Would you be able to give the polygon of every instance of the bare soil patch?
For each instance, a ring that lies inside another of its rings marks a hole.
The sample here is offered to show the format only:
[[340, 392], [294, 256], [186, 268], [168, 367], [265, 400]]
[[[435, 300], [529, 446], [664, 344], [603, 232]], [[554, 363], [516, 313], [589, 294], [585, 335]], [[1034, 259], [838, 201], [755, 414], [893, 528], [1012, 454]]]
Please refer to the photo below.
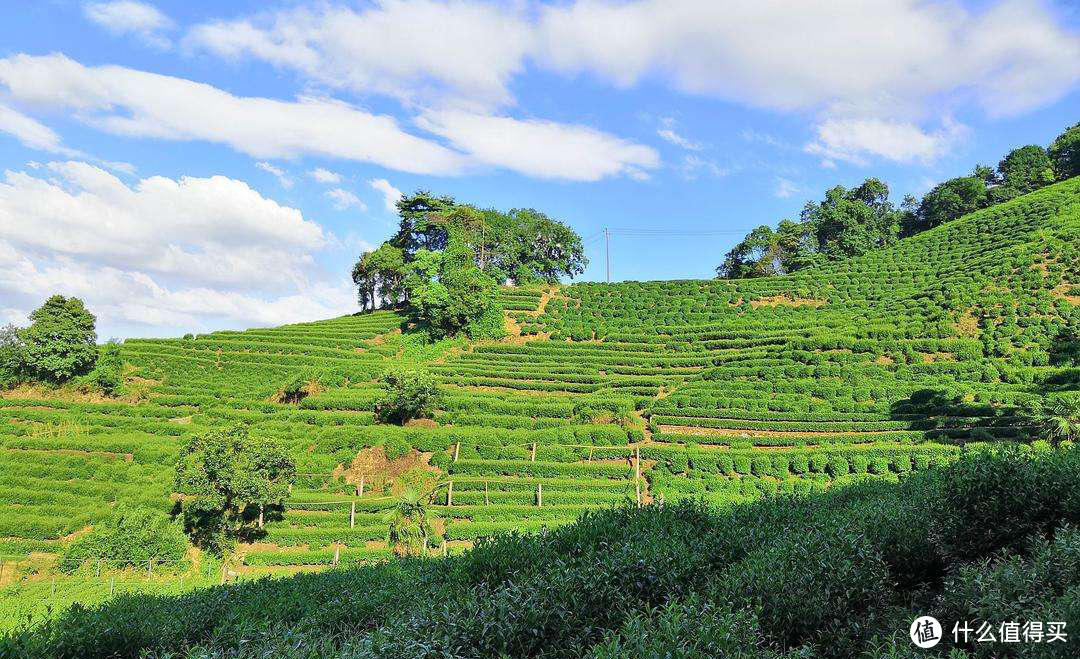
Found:
[[800, 298], [784, 295], [776, 295], [778, 296], [765, 297], [750, 301], [750, 306], [754, 308], [783, 306], [800, 307], [806, 306], [813, 307], [819, 307], [825, 304], [825, 301], [805, 298]]

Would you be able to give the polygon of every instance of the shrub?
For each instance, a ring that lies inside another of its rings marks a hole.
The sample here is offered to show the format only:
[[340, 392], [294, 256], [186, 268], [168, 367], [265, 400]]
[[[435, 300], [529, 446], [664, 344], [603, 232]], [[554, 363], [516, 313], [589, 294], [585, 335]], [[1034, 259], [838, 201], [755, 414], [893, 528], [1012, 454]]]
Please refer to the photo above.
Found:
[[101, 560], [109, 566], [117, 568], [146, 565], [151, 559], [168, 567], [176, 568], [187, 552], [188, 544], [181, 525], [175, 522], [162, 512], [143, 508], [120, 507], [102, 521], [96, 524], [90, 532], [75, 539], [64, 550], [60, 559], [60, 566], [64, 571], [71, 572], [85, 561]]
[[91, 387], [107, 395], [112, 396], [119, 392], [123, 384], [123, 365], [119, 346], [113, 343], [109, 343], [103, 348], [94, 368], [86, 377], [86, 383]]
[[383, 421], [401, 424], [413, 419], [432, 417], [436, 408], [441, 404], [442, 394], [435, 379], [430, 374], [418, 369], [389, 370], [382, 378], [382, 391], [375, 404], [376, 415]]

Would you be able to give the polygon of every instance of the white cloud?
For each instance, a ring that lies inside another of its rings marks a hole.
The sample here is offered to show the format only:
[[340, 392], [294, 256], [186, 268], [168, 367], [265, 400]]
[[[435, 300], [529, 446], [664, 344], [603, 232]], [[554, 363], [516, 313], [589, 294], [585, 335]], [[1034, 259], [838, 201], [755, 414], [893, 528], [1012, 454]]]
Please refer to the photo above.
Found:
[[777, 177], [774, 191], [774, 195], [779, 198], [789, 198], [802, 191], [804, 189], [800, 185], [784, 177]]
[[339, 188], [334, 188], [326, 192], [326, 196], [331, 199], [335, 208], [339, 210], [346, 210], [352, 208], [356, 208], [361, 211], [367, 211], [367, 206], [359, 198], [357, 195], [350, 191]]
[[957, 3], [910, 0], [846, 0], [794, 3], [784, 0], [726, 3], [703, 0], [643, 0], [616, 3], [605, 0], [580, 0], [572, 4], [545, 7], [541, 12], [537, 59], [551, 68], [569, 73], [592, 72], [624, 88], [647, 78], [660, 80], [686, 92], [716, 96], [756, 106], [786, 110], [820, 108], [836, 102], [887, 96], [897, 103], [921, 107], [936, 94], [975, 89], [978, 100], [991, 112], [1023, 110], [1052, 100], [1080, 80], [1080, 36], [1058, 25], [1042, 3], [1035, 0], [1005, 0], [980, 13], [968, 11]]
[[693, 154], [688, 154], [683, 159], [681, 163], [680, 168], [683, 177], [691, 180], [698, 178], [702, 175], [718, 178], [725, 176], [731, 173], [730, 169], [722, 167], [712, 160]]
[[657, 134], [663, 139], [683, 149], [693, 151], [698, 151], [702, 149], [703, 145], [693, 141], [675, 131], [676, 122], [674, 118], [670, 117], [662, 117], [660, 120], [661, 128], [657, 130]]
[[387, 179], [369, 179], [369, 185], [376, 190], [382, 193], [386, 209], [392, 213], [397, 213], [396, 203], [403, 195], [400, 190], [395, 187], [386, 180]]
[[323, 168], [317, 168], [308, 172], [308, 176], [319, 183], [330, 184], [335, 184], [340, 183], [342, 179], [341, 175]]
[[172, 21], [152, 5], [134, 0], [114, 0], [102, 2], [89, 2], [84, 7], [84, 12], [88, 19], [116, 35], [132, 34], [148, 44], [160, 48], [168, 48], [171, 44], [170, 40], [160, 33], [172, 27]]
[[291, 158], [309, 154], [371, 162], [389, 168], [415, 173], [438, 174], [458, 174], [467, 158], [436, 143], [405, 133], [391, 116], [372, 114], [336, 100], [303, 98], [293, 102], [254, 97], [239, 97], [211, 86], [179, 78], [154, 74], [117, 66], [86, 67], [62, 55], [39, 56], [17, 55], [0, 60], [0, 84], [7, 86], [14, 97], [26, 103], [70, 110], [75, 117], [106, 132], [122, 135], [174, 140], [200, 140], [221, 143], [257, 158]]
[[268, 162], [260, 161], [255, 164], [255, 167], [272, 175], [278, 179], [280, 185], [287, 189], [291, 188], [293, 185], [293, 181], [284, 170]]
[[81, 296], [99, 317], [103, 337], [117, 333], [174, 333], [229, 325], [272, 324], [336, 316], [353, 309], [353, 295], [345, 280], [329, 280], [315, 265], [313, 255], [336, 241], [298, 211], [263, 197], [243, 182], [223, 177], [172, 179], [152, 176], [129, 186], [105, 170], [82, 162], [53, 162], [31, 174], [9, 170], [0, 184], [0, 299], [5, 299], [5, 317], [24, 315], [55, 291]]
[[909, 122], [897, 122], [871, 118], [826, 119], [817, 126], [815, 139], [804, 148], [806, 152], [821, 155], [826, 166], [839, 159], [857, 164], [865, 164], [869, 155], [899, 162], [928, 162], [940, 157], [965, 131], [965, 127], [948, 120], [939, 131], [929, 132]]
[[192, 28], [186, 43], [228, 58], [253, 57], [302, 73], [306, 77], [336, 88], [345, 88], [365, 93], [374, 92], [417, 103], [450, 98], [457, 102], [476, 106], [509, 102], [512, 98], [507, 87], [512, 76], [523, 69], [523, 57], [532, 47], [532, 30], [519, 11], [489, 3], [466, 0], [380, 0], [361, 10], [327, 5], [286, 9], [243, 20], [209, 23]]
[[62, 146], [60, 136], [49, 127], [5, 105], [0, 102], [0, 132], [7, 133], [13, 136], [26, 147], [54, 153], [73, 154], [73, 151]]
[[426, 113], [418, 121], [420, 126], [447, 139], [458, 148], [468, 152], [481, 163], [517, 171], [529, 176], [584, 181], [594, 181], [611, 176], [627, 175], [636, 176], [659, 165], [659, 157], [654, 149], [622, 139], [587, 126], [562, 124], [543, 120], [527, 120], [450, 110]]

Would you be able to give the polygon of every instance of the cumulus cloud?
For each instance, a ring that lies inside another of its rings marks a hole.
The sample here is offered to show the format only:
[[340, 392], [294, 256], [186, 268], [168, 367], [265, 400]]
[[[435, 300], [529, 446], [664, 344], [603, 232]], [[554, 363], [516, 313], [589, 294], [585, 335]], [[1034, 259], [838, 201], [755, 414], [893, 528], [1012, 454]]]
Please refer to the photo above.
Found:
[[148, 334], [250, 323], [272, 324], [339, 315], [351, 309], [351, 292], [345, 282], [329, 281], [315, 264], [314, 255], [336, 242], [317, 224], [304, 218], [299, 211], [263, 197], [244, 182], [221, 176], [173, 179], [155, 176], [128, 185], [104, 169], [80, 161], [52, 162], [33, 172], [7, 171], [0, 185], [0, 295], [8, 304], [6, 314], [24, 314], [56, 291], [83, 297], [101, 320], [103, 336], [121, 333]]
[[383, 195], [385, 208], [390, 212], [395, 213], [397, 212], [396, 204], [403, 196], [402, 192], [391, 184], [385, 179], [380, 178], [369, 180], [369, 185]]
[[340, 183], [342, 179], [341, 175], [323, 168], [317, 168], [308, 172], [308, 176], [319, 183], [330, 184], [335, 184]]
[[589, 181], [619, 175], [642, 176], [646, 169], [654, 168], [660, 163], [655, 149], [619, 138], [587, 126], [566, 124], [534, 119], [528, 120], [451, 110], [425, 113], [418, 121], [420, 126], [447, 139], [458, 148], [471, 154], [476, 161], [488, 165], [512, 169], [533, 177]]
[[523, 69], [523, 58], [532, 46], [532, 30], [519, 11], [495, 4], [465, 0], [444, 1], [428, 0], [382, 0], [362, 9], [327, 5], [286, 9], [236, 21], [217, 21], [194, 27], [186, 39], [188, 44], [228, 58], [254, 57], [301, 73], [307, 77], [335, 88], [345, 88], [364, 93], [378, 93], [413, 102], [429, 102], [450, 98], [459, 104], [482, 105], [510, 102], [508, 86], [511, 77]]
[[257, 158], [291, 158], [309, 154], [370, 162], [411, 173], [448, 174], [460, 172], [467, 158], [433, 142], [404, 132], [393, 117], [373, 114], [336, 100], [303, 97], [295, 101], [236, 96], [207, 84], [116, 66], [87, 67], [63, 55], [33, 56], [21, 54], [0, 60], [0, 83], [8, 88], [12, 96], [24, 102], [69, 110], [82, 121], [107, 132], [122, 135], [173, 140], [200, 140], [221, 143]]
[[173, 26], [172, 21], [155, 7], [149, 4], [133, 0], [115, 0], [102, 2], [90, 2], [84, 5], [84, 13], [88, 19], [115, 34], [122, 35], [131, 34], [149, 45], [160, 48], [168, 48], [172, 42], [161, 33]]

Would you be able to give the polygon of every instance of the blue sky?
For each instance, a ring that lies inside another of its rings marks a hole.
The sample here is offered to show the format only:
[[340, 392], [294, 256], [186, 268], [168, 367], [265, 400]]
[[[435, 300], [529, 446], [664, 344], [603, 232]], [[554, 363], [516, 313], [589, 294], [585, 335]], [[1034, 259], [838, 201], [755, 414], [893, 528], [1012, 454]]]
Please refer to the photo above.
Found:
[[[757, 225], [796, 217], [803, 203], [835, 184], [853, 185], [870, 175], [887, 180], [896, 200], [983, 163], [994, 164], [1011, 146], [1046, 143], [1080, 117], [1080, 10], [1075, 3], [1010, 0], [965, 3], [883, 0], [811, 2], [674, 0], [522, 2], [391, 0], [383, 2], [168, 2], [41, 0], [0, 6], [0, 322], [24, 323], [26, 314], [52, 292], [82, 296], [99, 318], [100, 337], [151, 336], [309, 320], [355, 311], [348, 270], [360, 251], [385, 239], [396, 222], [389, 206], [398, 192], [425, 188], [483, 206], [538, 208], [591, 237], [610, 226], [613, 279], [705, 278], [740, 236]], [[603, 239], [588, 243], [591, 265], [581, 280], [604, 279]]]

